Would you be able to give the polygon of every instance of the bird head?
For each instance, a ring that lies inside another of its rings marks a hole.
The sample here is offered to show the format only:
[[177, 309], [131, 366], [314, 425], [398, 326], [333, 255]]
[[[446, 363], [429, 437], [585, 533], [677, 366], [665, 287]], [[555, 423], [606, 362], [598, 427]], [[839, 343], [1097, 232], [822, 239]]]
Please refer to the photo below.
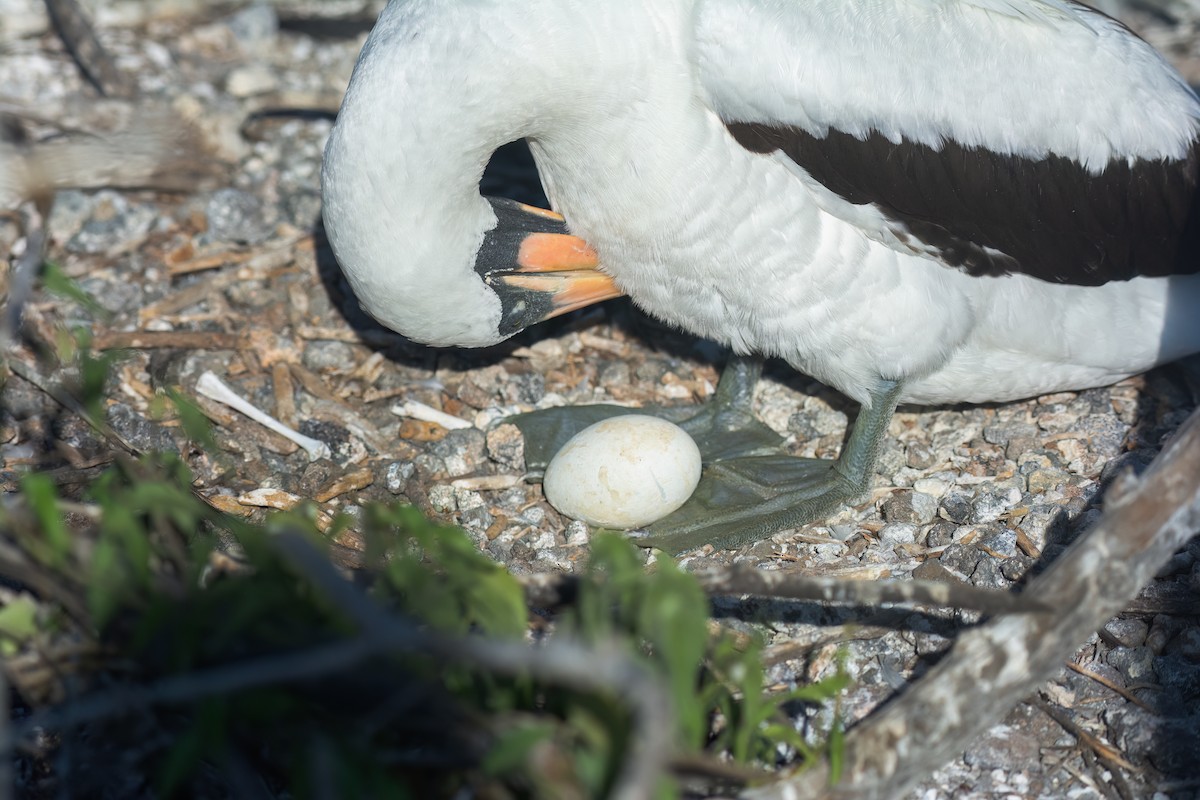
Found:
[[324, 226], [334, 253], [364, 309], [383, 324], [416, 341], [432, 345], [483, 346], [494, 344], [541, 320], [620, 294], [586, 242], [572, 235], [562, 217], [551, 211], [480, 196], [478, 185], [488, 158], [501, 144], [537, 133], [538, 113], [527, 100], [545, 86], [538, 68], [502, 34], [482, 22], [483, 8], [503, 5], [495, 2], [462, 3], [428, 0], [395, 0], [386, 8], [363, 48], [325, 152], [322, 179]]

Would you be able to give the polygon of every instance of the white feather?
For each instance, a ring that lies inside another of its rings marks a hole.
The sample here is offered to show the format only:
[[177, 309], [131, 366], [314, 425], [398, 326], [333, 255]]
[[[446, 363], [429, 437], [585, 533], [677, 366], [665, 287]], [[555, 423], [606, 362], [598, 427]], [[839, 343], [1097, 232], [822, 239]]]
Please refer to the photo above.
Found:
[[873, 130], [898, 143], [902, 138], [938, 148], [944, 140], [1035, 158], [1052, 153], [1079, 161], [1097, 173], [1114, 158], [1182, 158], [1200, 126], [1200, 111], [1192, 91], [1150, 46], [1109, 18], [1073, 3], [1021, 0], [804, 0], [698, 0], [695, 55], [700, 78], [712, 106], [726, 119], [791, 124], [822, 137], [830, 127], [863, 138]]
[[893, 246], [875, 219], [859, 218], [778, 156], [751, 154], [731, 139], [722, 117], [867, 132], [937, 144], [944, 136], [1009, 153], [1064, 155], [1093, 166], [1114, 158], [1179, 156], [1197, 128], [1198, 101], [1153, 51], [1108, 20], [1053, 0], [527, 0], [392, 0], [364, 50], [328, 149], [324, 179], [326, 227], [338, 258], [364, 304], [381, 321], [420, 341], [470, 345], [497, 342], [498, 301], [472, 271], [473, 255], [494, 219], [476, 192], [479, 173], [492, 149], [527, 135], [553, 204], [635, 302], [659, 318], [741, 350], [776, 355], [864, 403], [878, 378], [905, 380], [905, 400], [930, 403], [1011, 399], [1056, 390], [1104, 384], [1200, 348], [1200, 276], [1136, 280], [1083, 289], [1021, 277], [977, 278]]

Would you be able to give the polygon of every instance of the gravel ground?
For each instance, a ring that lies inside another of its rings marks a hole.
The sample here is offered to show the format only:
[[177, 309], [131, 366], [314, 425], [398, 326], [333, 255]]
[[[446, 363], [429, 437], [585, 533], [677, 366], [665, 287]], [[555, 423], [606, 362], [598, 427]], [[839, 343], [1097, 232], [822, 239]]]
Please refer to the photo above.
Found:
[[[710, 396], [725, 355], [713, 345], [663, 328], [621, 300], [525, 333], [512, 342], [482, 351], [432, 350], [408, 343], [364, 318], [320, 235], [319, 159], [335, 107], [371, 18], [358, 4], [257, 4], [220, 10], [181, 2], [101, 5], [101, 37], [144, 96], [193, 114], [224, 176], [199, 192], [61, 191], [49, 219], [49, 258], [98, 302], [93, 310], [38, 291], [26, 320], [33, 334], [51, 338], [58, 325], [87, 325], [100, 349], [127, 348], [107, 397], [111, 427], [138, 448], [183, 449], [203, 492], [228, 511], [250, 517], [313, 497], [329, 512], [355, 510], [362, 501], [406, 499], [470, 532], [482, 549], [517, 573], [573, 570], [588, 557], [588, 529], [559, 516], [523, 474], [521, 435], [499, 421], [510, 413], [571, 403], [689, 404]], [[995, 406], [900, 410], [891, 426], [870, 499], [820, 524], [788, 531], [736, 551], [701, 550], [682, 558], [689, 568], [737, 562], [827, 576], [954, 579], [1006, 589], [1046, 562], [1100, 515], [1099, 500], [1115, 469], [1146, 465], [1197, 403], [1188, 372], [1175, 365], [1105, 388]], [[1200, 540], [1169, 563], [1139, 602], [1079, 647], [1072, 665], [920, 787], [918, 796], [1200, 797]], [[772, 683], [789, 684], [828, 675], [842, 642], [855, 683], [842, 712], [858, 720], [927, 667], [971, 615], [816, 608], [810, 604], [745, 601], [721, 605], [722, 615], [767, 622], [772, 644]], [[102, 100], [80, 75], [33, 0], [0, 0], [0, 105], [23, 110], [35, 138], [58, 126], [91, 129], [117, 113], [123, 101]], [[21, 470], [103, 465], [107, 449], [83, 424], [61, 416], [43, 393], [14, 375], [0, 393], [0, 481], [9, 492]], [[839, 394], [774, 363], [757, 395], [757, 411], [797, 455], [835, 457], [854, 407]], [[1178, 4], [1175, 19], [1141, 10], [1124, 18], [1169, 55], [1194, 83], [1200, 83], [1200, 17]], [[332, 447], [332, 457], [312, 462], [296, 445], [196, 393], [195, 382], [210, 370], [256, 406]], [[212, 416], [224, 459], [189, 448], [176, 428], [152, 420], [155, 390], [179, 385]], [[485, 189], [536, 201], [539, 190], [524, 153], [514, 147], [494, 164]], [[452, 429], [392, 412], [403, 400], [420, 402], [463, 421]], [[18, 257], [26, 244], [18, 218], [0, 216], [0, 249]], [[261, 113], [301, 105], [306, 114]]]

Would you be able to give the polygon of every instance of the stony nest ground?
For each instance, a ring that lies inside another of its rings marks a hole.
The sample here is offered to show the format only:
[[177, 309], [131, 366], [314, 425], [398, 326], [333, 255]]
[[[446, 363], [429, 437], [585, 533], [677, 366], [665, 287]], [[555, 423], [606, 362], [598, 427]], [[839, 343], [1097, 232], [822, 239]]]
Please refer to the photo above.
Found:
[[[38, 289], [26, 310], [27, 339], [53, 342], [60, 328], [88, 327], [97, 351], [122, 351], [104, 401], [111, 427], [138, 449], [182, 451], [202, 493], [227, 512], [252, 518], [311, 499], [330, 515], [372, 500], [406, 500], [467, 530], [483, 551], [516, 573], [573, 571], [588, 558], [589, 530], [558, 515], [524, 476], [520, 433], [500, 420], [514, 412], [565, 404], [612, 402], [631, 406], [697, 403], [712, 394], [724, 356], [715, 346], [663, 328], [622, 300], [532, 331], [486, 352], [432, 350], [409, 343], [365, 318], [332, 259], [320, 229], [319, 160], [337, 102], [373, 14], [355, 4], [258, 4], [215, 12], [187, 4], [109, 4], [99, 10], [101, 38], [145, 97], [172, 104], [197, 120], [219, 176], [200, 190], [183, 192], [63, 191], [49, 216], [48, 259], [96, 301], [93, 307]], [[1197, 403], [1184, 369], [1168, 367], [1114, 386], [996, 406], [901, 410], [893, 421], [870, 499], [831, 518], [731, 552], [704, 549], [681, 558], [688, 569], [735, 562], [824, 576], [883, 579], [936, 578], [1004, 589], [1018, 583], [1099, 517], [1105, 483], [1122, 465], [1145, 466]], [[1200, 542], [1176, 555], [1141, 599], [1079, 648], [1072, 663], [923, 786], [921, 796], [1196, 796], [1200, 791]], [[843, 642], [855, 686], [842, 707], [849, 720], [860, 718], [922, 670], [971, 615], [868, 613], [797, 604], [740, 602], [724, 610], [768, 624], [772, 684], [804, 682], [828, 673]], [[58, 127], [101, 128], [129, 103], [99, 98], [46, 25], [40, 4], [3, 0], [0, 104], [24, 115], [38, 135]], [[6, 492], [30, 469], [87, 477], [110, 461], [109, 445], [35, 385], [14, 374], [0, 393], [0, 480]], [[756, 401], [760, 418], [788, 439], [796, 455], [834, 457], [842, 443], [851, 403], [782, 365], [770, 365]], [[313, 461], [296, 445], [195, 391], [196, 380], [209, 370], [258, 408], [332, 447], [332, 457]], [[1126, 20], [1170, 55], [1194, 82], [1200, 81], [1196, 19], [1175, 7], [1176, 18], [1134, 13]], [[178, 426], [156, 422], [155, 393], [177, 386], [211, 417], [222, 456], [190, 446]], [[488, 190], [536, 200], [536, 179], [517, 151], [493, 167]], [[19, 216], [0, 219], [0, 250], [18, 256], [26, 244]], [[437, 410], [460, 422], [447, 426], [411, 416], [415, 403]], [[17, 348], [12, 358], [32, 361], [31, 350]]]

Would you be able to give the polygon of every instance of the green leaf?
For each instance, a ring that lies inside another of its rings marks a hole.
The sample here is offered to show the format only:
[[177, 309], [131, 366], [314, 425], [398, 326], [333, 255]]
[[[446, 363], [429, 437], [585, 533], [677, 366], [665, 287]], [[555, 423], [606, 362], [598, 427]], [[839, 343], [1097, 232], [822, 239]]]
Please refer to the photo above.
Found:
[[119, 607], [123, 598], [122, 583], [115, 574], [119, 570], [120, 556], [118, 545], [111, 539], [107, 538], [98, 541], [93, 551], [91, 567], [91, 577], [87, 589], [88, 604], [93, 622], [97, 629], [103, 629], [112, 618]]
[[521, 726], [506, 732], [497, 739], [484, 758], [482, 768], [486, 774], [497, 776], [514, 771], [525, 764], [532, 749], [541, 742], [549, 739], [553, 736], [555, 727], [547, 723], [535, 723]]
[[105, 310], [98, 301], [80, 287], [74, 280], [67, 276], [55, 262], [46, 261], [43, 266], [42, 282], [45, 289], [51, 293], [75, 302], [90, 312], [106, 319], [111, 318], [111, 313]]
[[196, 403], [173, 387], [168, 387], [164, 392], [174, 407], [184, 431], [189, 439], [212, 453], [219, 453], [220, 449], [216, 441], [211, 422]]
[[11, 656], [16, 650], [16, 646], [30, 639], [38, 632], [37, 619], [38, 606], [29, 596], [19, 596], [0, 609], [0, 635], [6, 639], [0, 646], [0, 652]]
[[48, 476], [32, 473], [21, 477], [22, 493], [37, 518], [42, 536], [42, 540], [34, 545], [39, 552], [35, 553], [44, 559], [50, 566], [59, 567], [65, 565], [71, 546], [71, 538], [59, 508], [56, 485]]
[[681, 572], [672, 561], [660, 558], [658, 573], [643, 579], [647, 586], [642, 606], [644, 618], [641, 632], [653, 643], [655, 655], [664, 666], [683, 739], [689, 747], [698, 748], [702, 743], [707, 729], [707, 710], [698, 700], [697, 692], [700, 668], [708, 642], [708, 601], [694, 578]]
[[845, 764], [845, 734], [843, 721], [839, 713], [835, 715], [827, 744], [830, 769], [829, 779], [831, 786], [836, 785], [841, 779]]

